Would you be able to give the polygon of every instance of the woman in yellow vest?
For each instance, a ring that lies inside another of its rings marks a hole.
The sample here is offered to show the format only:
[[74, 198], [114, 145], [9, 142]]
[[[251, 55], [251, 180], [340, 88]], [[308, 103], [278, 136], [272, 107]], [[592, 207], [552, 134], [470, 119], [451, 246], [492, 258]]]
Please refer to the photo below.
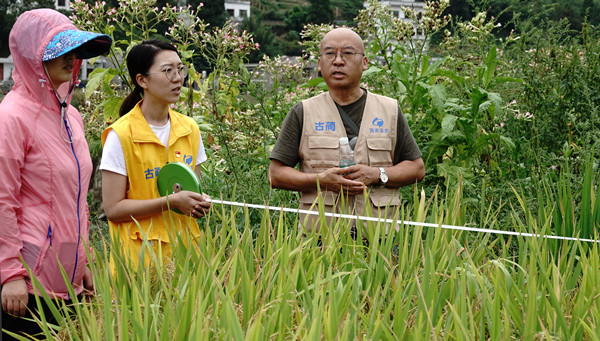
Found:
[[[181, 162], [186, 164], [200, 176], [199, 164], [207, 159], [198, 126], [193, 119], [171, 110], [170, 105], [178, 101], [184, 80], [188, 73], [175, 47], [168, 43], [156, 40], [148, 40], [132, 48], [127, 57], [127, 65], [134, 89], [125, 99], [120, 109], [121, 118], [104, 131], [102, 135], [103, 152], [101, 164], [103, 189], [103, 203], [113, 240], [121, 244], [124, 255], [136, 265], [142, 256], [143, 241], [147, 240], [157, 256], [169, 257], [171, 250], [171, 243], [177, 240], [176, 236], [180, 233], [186, 237], [197, 238], [200, 232], [196, 220], [204, 215], [210, 207], [210, 199], [208, 195], [187, 191], [182, 191], [161, 197], [157, 187], [157, 177], [159, 169], [169, 162]], [[168, 208], [179, 210], [182, 214], [175, 213]], [[148, 263], [147, 252], [144, 263]]]

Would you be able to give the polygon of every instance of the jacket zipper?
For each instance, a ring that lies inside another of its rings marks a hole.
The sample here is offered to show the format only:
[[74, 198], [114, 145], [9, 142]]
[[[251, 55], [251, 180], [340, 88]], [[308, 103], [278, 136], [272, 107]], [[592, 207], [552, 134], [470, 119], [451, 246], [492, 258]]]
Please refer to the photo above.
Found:
[[48, 238], [50, 242], [50, 246], [52, 246], [52, 229], [50, 224], [48, 227], [47, 240]]

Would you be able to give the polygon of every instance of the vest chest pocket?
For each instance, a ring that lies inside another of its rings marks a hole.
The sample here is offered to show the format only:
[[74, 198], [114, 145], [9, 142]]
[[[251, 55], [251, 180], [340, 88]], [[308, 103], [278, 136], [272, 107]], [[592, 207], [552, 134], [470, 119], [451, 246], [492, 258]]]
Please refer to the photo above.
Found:
[[325, 169], [339, 166], [339, 137], [335, 136], [308, 136], [308, 159], [306, 160], [311, 166], [311, 168], [318, 169]]
[[367, 138], [367, 142], [369, 162], [369, 166], [388, 166], [393, 164], [392, 147], [392, 139], [388, 137], [379, 137], [375, 138]]

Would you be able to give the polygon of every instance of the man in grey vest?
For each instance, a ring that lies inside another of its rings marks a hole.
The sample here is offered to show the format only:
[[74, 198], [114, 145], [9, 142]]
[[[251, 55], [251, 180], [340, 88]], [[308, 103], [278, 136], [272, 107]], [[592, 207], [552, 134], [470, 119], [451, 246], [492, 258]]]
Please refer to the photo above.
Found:
[[[329, 91], [298, 103], [293, 107], [284, 120], [280, 135], [270, 156], [269, 181], [272, 187], [302, 192], [299, 208], [316, 210], [315, 203], [320, 189], [326, 211], [364, 215], [369, 204], [373, 216], [393, 217], [399, 202], [398, 187], [421, 181], [426, 173], [421, 153], [396, 100], [371, 93], [360, 87], [362, 72], [368, 68], [368, 61], [365, 55], [363, 42], [359, 35], [347, 28], [337, 28], [327, 33], [321, 42], [318, 69], [327, 85]], [[339, 169], [339, 137], [357, 138], [354, 149], [356, 165]], [[300, 224], [308, 231], [320, 229], [315, 216], [301, 215]], [[298, 170], [293, 167], [300, 165]]]

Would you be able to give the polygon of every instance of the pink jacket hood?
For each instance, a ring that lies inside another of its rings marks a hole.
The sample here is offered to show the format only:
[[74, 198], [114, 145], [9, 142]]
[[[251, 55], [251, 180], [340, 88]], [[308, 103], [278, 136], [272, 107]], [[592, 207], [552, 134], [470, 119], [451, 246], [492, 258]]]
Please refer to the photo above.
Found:
[[[82, 291], [81, 284], [87, 262], [86, 247], [89, 231], [88, 210], [86, 200], [92, 165], [81, 116], [75, 108], [68, 104], [64, 120], [61, 120], [60, 106], [51, 89], [50, 83], [43, 66], [42, 57], [46, 47], [55, 34], [64, 30], [76, 28], [66, 16], [50, 9], [38, 9], [22, 13], [10, 32], [9, 44], [15, 67], [12, 77], [15, 84], [0, 104], [0, 201], [0, 275], [2, 283], [25, 278], [30, 292], [34, 291], [23, 262], [29, 267], [47, 292], [54, 297], [68, 298], [67, 287], [59, 269], [63, 268], [78, 293]], [[68, 83], [64, 83], [58, 90], [61, 97], [67, 95]], [[73, 81], [77, 78], [81, 62], [77, 59], [73, 73]]]
[[[56, 11], [48, 9], [37, 9], [23, 13], [15, 23], [10, 33], [9, 44], [15, 67], [12, 76], [15, 85], [12, 90], [17, 90], [21, 87], [25, 87], [27, 92], [44, 104], [50, 106], [54, 104], [58, 105], [54, 96], [51, 91], [50, 81], [43, 68], [42, 57], [48, 44], [56, 34], [64, 30], [77, 29], [66, 16]], [[73, 75], [73, 83], [77, 80], [81, 65], [81, 60], [76, 60]], [[61, 97], [65, 96], [68, 90], [68, 83], [64, 83], [58, 91]]]

